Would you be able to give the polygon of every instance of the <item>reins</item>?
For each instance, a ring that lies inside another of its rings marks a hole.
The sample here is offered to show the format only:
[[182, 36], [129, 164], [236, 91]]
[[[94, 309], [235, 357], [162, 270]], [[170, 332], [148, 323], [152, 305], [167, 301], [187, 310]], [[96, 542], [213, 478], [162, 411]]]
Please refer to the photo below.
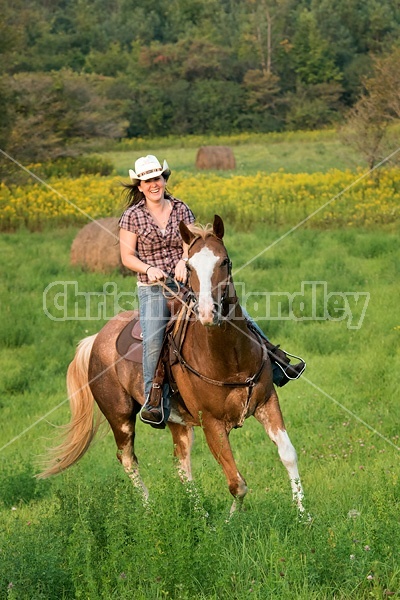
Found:
[[[166, 284], [162, 280], [158, 280], [150, 285], [160, 285], [164, 290], [163, 294], [165, 298], [174, 298], [179, 301], [182, 305], [184, 307], [189, 311], [194, 313], [192, 306], [180, 297], [179, 292], [178, 293], [173, 290]], [[175, 278], [169, 277], [176, 285], [179, 290], [179, 285]], [[168, 297], [165, 293], [169, 293]]]
[[186, 362], [178, 348], [175, 343], [175, 341], [171, 335], [170, 340], [173, 347], [173, 352], [177, 357], [180, 364], [198, 377], [202, 380], [213, 385], [221, 387], [230, 387], [234, 388], [241, 387], [246, 387], [253, 388], [256, 384], [260, 377], [266, 362], [263, 357], [260, 367], [257, 372], [253, 376], [249, 377], [243, 382], [229, 382], [217, 380], [208, 377], [204, 375], [198, 371], [188, 363]]
[[[248, 388], [245, 411], [247, 411], [251, 398], [254, 386], [258, 383], [266, 363], [264, 356], [264, 351], [261, 359], [261, 363], [258, 369], [254, 375], [248, 377], [243, 381], [236, 382], [228, 381], [222, 381], [211, 378], [203, 374], [193, 367], [184, 359], [180, 350], [183, 344], [183, 339], [180, 340], [179, 347], [176, 343], [174, 336], [171, 331], [168, 335], [169, 342], [172, 348], [172, 351], [181, 366], [186, 369], [204, 382], [220, 387], [237, 388]], [[184, 317], [187, 322], [191, 313], [195, 314], [192, 301], [196, 299], [193, 289], [189, 288], [188, 302], [184, 300], [162, 280], [159, 280], [152, 285], [160, 285], [164, 289], [163, 294], [167, 299], [166, 292], [172, 298], [177, 299], [182, 305], [180, 313], [185, 311]], [[228, 292], [231, 275], [231, 262], [228, 256], [228, 272], [227, 283], [221, 298], [221, 307], [228, 299]], [[255, 335], [259, 338], [260, 346], [263, 348], [262, 340], [257, 331], [252, 330]], [[225, 322], [230, 318], [232, 307], [224, 318]], [[175, 279], [170, 277], [177, 286], [179, 290], [179, 284]], [[237, 297], [233, 307], [238, 303]], [[198, 237], [190, 245], [190, 249]]]

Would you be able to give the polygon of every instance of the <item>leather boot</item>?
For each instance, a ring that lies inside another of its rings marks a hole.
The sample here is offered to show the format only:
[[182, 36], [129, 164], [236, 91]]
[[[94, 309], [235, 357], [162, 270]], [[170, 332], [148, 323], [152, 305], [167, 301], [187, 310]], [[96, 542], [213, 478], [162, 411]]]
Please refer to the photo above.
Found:
[[282, 377], [277, 385], [282, 387], [291, 380], [298, 379], [304, 371], [306, 367], [306, 363], [303, 361], [292, 365], [289, 358], [284, 351], [279, 348], [279, 345], [274, 345], [264, 338], [264, 343], [267, 349], [267, 351], [270, 357], [279, 367], [282, 373]]
[[278, 365], [282, 370], [282, 376], [280, 380], [277, 384], [279, 387], [283, 387], [288, 382], [299, 378], [303, 373], [306, 367], [306, 362], [301, 361], [294, 365], [289, 365], [285, 368], [280, 365]]
[[162, 404], [163, 400], [162, 393], [162, 385], [153, 382], [152, 388], [145, 404], [140, 412], [140, 419], [145, 423], [150, 424], [153, 428], [165, 429], [164, 417], [164, 413]]
[[[277, 369], [273, 369], [274, 373], [274, 383], [280, 387], [281, 387], [290, 381], [299, 378], [306, 368], [306, 363], [302, 360], [298, 363], [294, 365], [290, 365], [290, 360], [284, 351], [279, 348], [279, 345], [272, 344], [265, 336], [261, 329], [257, 326], [251, 320], [247, 320], [247, 326], [262, 339], [270, 358], [278, 367]], [[280, 376], [278, 382], [278, 373], [275, 372], [280, 370]]]

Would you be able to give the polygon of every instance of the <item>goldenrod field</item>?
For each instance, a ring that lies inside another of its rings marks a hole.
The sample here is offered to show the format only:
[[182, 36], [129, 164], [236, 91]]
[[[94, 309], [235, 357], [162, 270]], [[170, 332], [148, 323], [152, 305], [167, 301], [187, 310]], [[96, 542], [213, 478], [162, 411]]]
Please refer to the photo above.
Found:
[[[182, 171], [174, 172], [168, 185], [171, 192], [190, 204], [200, 222], [208, 221], [214, 213], [219, 213], [233, 225], [248, 231], [254, 224], [263, 223], [274, 225], [296, 224], [310, 215], [308, 226], [321, 228], [386, 226], [393, 230], [400, 215], [400, 169], [382, 170], [377, 178], [365, 175], [366, 171], [347, 171], [331, 170], [326, 173], [304, 173], [296, 174], [281, 172], [266, 174], [260, 172], [255, 175], [223, 175], [212, 173], [188, 174]], [[74, 179], [51, 179], [44, 184], [38, 183], [22, 186], [0, 186], [0, 231], [12, 231], [23, 225], [34, 232], [47, 226], [84, 223], [91, 219], [121, 214], [121, 178], [87, 175]]]

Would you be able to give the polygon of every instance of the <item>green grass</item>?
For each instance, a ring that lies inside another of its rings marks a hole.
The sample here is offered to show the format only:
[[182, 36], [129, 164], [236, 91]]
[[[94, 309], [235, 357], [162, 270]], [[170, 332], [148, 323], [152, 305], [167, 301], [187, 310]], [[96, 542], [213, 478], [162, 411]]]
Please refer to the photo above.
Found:
[[[250, 488], [244, 511], [228, 521], [230, 499], [224, 476], [209, 452], [202, 432], [197, 430], [192, 462], [200, 503], [180, 483], [174, 469], [169, 432], [157, 431], [139, 423], [136, 444], [142, 475], [151, 492], [151, 505], [146, 512], [116, 459], [112, 434], [99, 438], [82, 460], [61, 476], [45, 481], [34, 480], [37, 459], [54, 440], [55, 427], [70, 420], [65, 389], [65, 373], [77, 341], [101, 328], [99, 321], [52, 321], [42, 313], [42, 291], [54, 280], [78, 281], [79, 290], [101, 291], [106, 281], [115, 281], [120, 292], [133, 290], [133, 278], [85, 273], [68, 265], [70, 245], [78, 229], [72, 228], [1, 236], [0, 405], [0, 598], [58, 600], [63, 598], [151, 600], [165, 598], [200, 600], [263, 599], [340, 600], [398, 597], [400, 586], [400, 487], [397, 462], [399, 453], [399, 392], [398, 387], [400, 319], [398, 313], [399, 248], [397, 236], [380, 232], [299, 230], [252, 261], [284, 231], [258, 229], [246, 234], [235, 232], [227, 225], [226, 243], [233, 261], [235, 281], [243, 292], [300, 292], [301, 281], [326, 281], [328, 292], [370, 292], [370, 301], [360, 329], [348, 329], [348, 321], [259, 321], [271, 339], [308, 360], [306, 376], [280, 390], [281, 404], [288, 431], [297, 450], [311, 524], [299, 523], [291, 502], [289, 480], [273, 446], [255, 420], [249, 419], [241, 430], [232, 431], [231, 439], [237, 463]], [[261, 316], [261, 308], [252, 304], [251, 314]], [[318, 315], [322, 315], [323, 299], [317, 298]]]
[[182, 171], [192, 174], [197, 172], [195, 165], [198, 148], [202, 145], [226, 145], [232, 148], [236, 161], [235, 175], [252, 175], [258, 172], [273, 173], [282, 170], [289, 173], [301, 173], [326, 172], [333, 168], [354, 170], [360, 166], [365, 167], [362, 157], [355, 151], [341, 142], [335, 132], [301, 132], [281, 134], [251, 135], [245, 141], [239, 136], [203, 140], [201, 137], [169, 139], [132, 141], [131, 145], [121, 143], [121, 150], [116, 149], [101, 154], [113, 163], [119, 176], [127, 176], [128, 168], [134, 168], [134, 162], [140, 155], [154, 154], [162, 161], [165, 157], [172, 170], [178, 172]]

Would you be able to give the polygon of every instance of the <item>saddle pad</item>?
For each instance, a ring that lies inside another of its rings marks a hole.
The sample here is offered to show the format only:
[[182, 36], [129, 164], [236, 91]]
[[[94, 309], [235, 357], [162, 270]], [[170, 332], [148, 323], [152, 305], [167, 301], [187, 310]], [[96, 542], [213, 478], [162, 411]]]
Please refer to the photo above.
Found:
[[136, 310], [132, 319], [121, 331], [116, 341], [116, 347], [118, 354], [127, 360], [134, 362], [141, 363], [143, 359], [142, 336], [142, 332], [138, 313]]

